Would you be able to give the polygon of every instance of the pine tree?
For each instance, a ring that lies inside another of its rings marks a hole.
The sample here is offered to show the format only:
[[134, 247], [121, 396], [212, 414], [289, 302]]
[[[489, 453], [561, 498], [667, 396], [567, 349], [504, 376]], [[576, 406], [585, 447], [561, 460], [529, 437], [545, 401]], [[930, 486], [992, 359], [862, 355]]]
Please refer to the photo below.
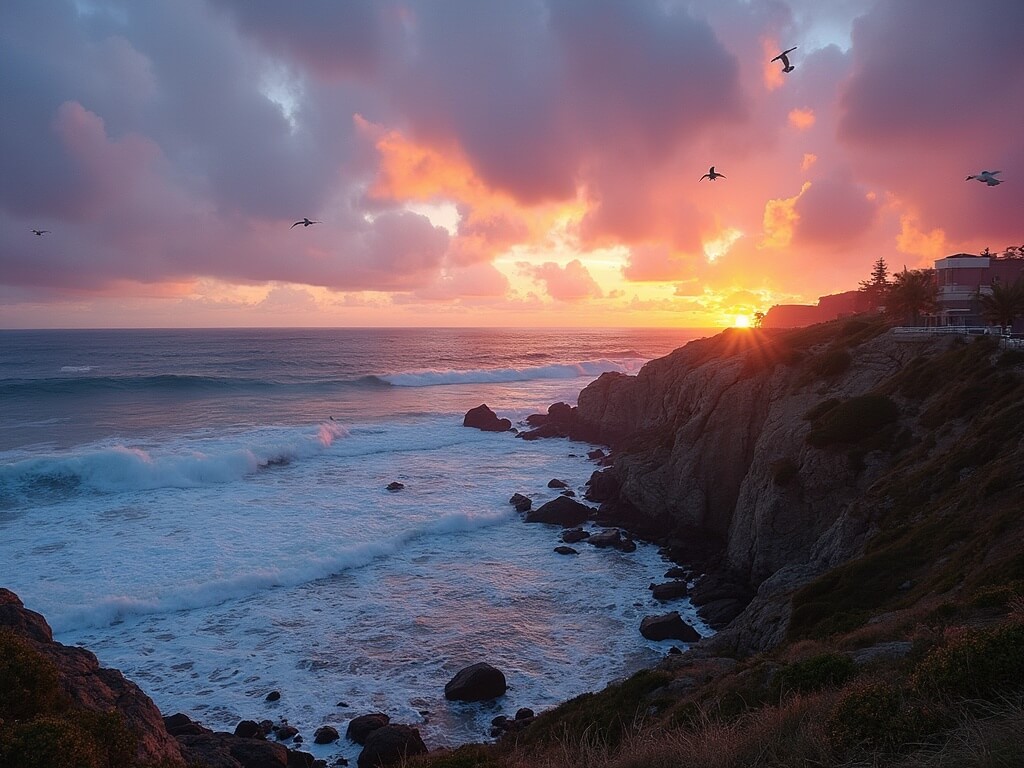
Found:
[[873, 266], [870, 280], [860, 282], [860, 291], [866, 294], [870, 308], [876, 308], [885, 303], [885, 297], [890, 287], [888, 276], [888, 268], [883, 256], [880, 256]]

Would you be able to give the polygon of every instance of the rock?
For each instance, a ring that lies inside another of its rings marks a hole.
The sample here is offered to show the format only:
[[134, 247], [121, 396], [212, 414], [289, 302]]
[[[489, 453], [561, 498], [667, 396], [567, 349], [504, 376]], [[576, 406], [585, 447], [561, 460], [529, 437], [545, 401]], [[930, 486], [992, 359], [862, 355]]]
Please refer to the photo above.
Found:
[[593, 513], [593, 509], [573, 499], [563, 496], [559, 496], [554, 499], [527, 513], [525, 518], [526, 522], [536, 522], [560, 525], [564, 527], [578, 526], [590, 518]]
[[628, 553], [636, 551], [637, 547], [636, 542], [632, 539], [627, 537], [623, 537], [618, 547], [620, 551]]
[[687, 569], [677, 566], [675, 566], [667, 570], [664, 577], [674, 579], [686, 579], [690, 573]]
[[642, 620], [640, 628], [641, 633], [645, 638], [657, 641], [669, 639], [674, 639], [689, 643], [696, 642], [701, 639], [701, 635], [689, 625], [683, 621], [676, 610], [667, 614], [656, 616], [647, 616]]
[[571, 547], [565, 545], [555, 546], [553, 552], [563, 555], [572, 555], [579, 554], [577, 550]]
[[682, 651], [676, 646], [671, 646], [668, 652], [669, 655], [678, 655], [682, 654]]
[[301, 734], [296, 734], [293, 738], [293, 743], [296, 744], [300, 744], [304, 742], [304, 740]]
[[293, 738], [298, 734], [298, 730], [296, 727], [289, 725], [281, 725], [276, 731], [276, 737], [278, 741], [284, 741]]
[[515, 720], [522, 720], [528, 718], [532, 718], [536, 715], [532, 709], [524, 707], [516, 711]]
[[54, 664], [57, 676], [57, 683], [70, 708], [101, 712], [116, 711], [122, 718], [126, 726], [137, 735], [135, 763], [179, 765], [182, 759], [179, 743], [167, 732], [163, 717], [151, 699], [134, 683], [124, 677], [119, 671], [101, 667], [95, 655], [84, 648], [67, 646], [53, 641], [51, 629], [43, 616], [26, 608], [16, 594], [0, 587], [0, 628], [9, 630]]
[[491, 725], [499, 728], [503, 728], [507, 724], [508, 720], [507, 716], [503, 715], [498, 715], [491, 720]]
[[604, 450], [599, 448], [590, 451], [587, 453], [587, 457], [593, 460], [597, 460], [605, 458], [606, 454]]
[[548, 415], [549, 421], [559, 424], [568, 425], [574, 417], [573, 408], [566, 403], [562, 402], [558, 402], [548, 406]]
[[328, 725], [326, 726], [322, 726], [315, 731], [314, 738], [314, 744], [326, 744], [336, 742], [340, 737], [340, 735], [336, 728]]
[[468, 411], [464, 418], [463, 426], [476, 428], [485, 431], [503, 432], [511, 429], [512, 425], [509, 419], [499, 419], [494, 412], [485, 405], [487, 404], [483, 404]]
[[567, 483], [559, 479], [551, 479], [546, 486], [549, 488], [556, 489], [567, 488], [569, 487]]
[[171, 735], [176, 737], [182, 735], [196, 735], [204, 733], [210, 733], [211, 731], [192, 721], [189, 717], [182, 713], [177, 713], [170, 716], [165, 716], [163, 719], [166, 730]]
[[564, 427], [554, 423], [547, 423], [537, 428], [529, 431], [519, 433], [517, 437], [530, 441], [545, 438], [561, 438], [568, 437], [568, 433]]
[[263, 740], [237, 737], [231, 734], [220, 732], [214, 732], [197, 735], [187, 735], [178, 737], [182, 755], [188, 765], [200, 765], [212, 768], [289, 768], [300, 763], [294, 763], [290, 758], [291, 752], [283, 745]]
[[509, 499], [509, 503], [513, 505], [517, 512], [525, 512], [531, 509], [532, 505], [532, 500], [529, 498], [519, 493], [516, 493]]
[[375, 768], [397, 764], [414, 755], [424, 754], [428, 751], [417, 729], [407, 725], [387, 725], [373, 731], [369, 736], [363, 749], [360, 753], [357, 762], [358, 768]]
[[485, 662], [480, 662], [461, 669], [446, 685], [444, 691], [445, 698], [450, 700], [469, 701], [481, 701], [493, 699], [503, 695], [507, 688], [505, 676], [501, 671]]
[[393, 492], [396, 492], [405, 488], [403, 483], [397, 481], [393, 481], [386, 486], [386, 490]]
[[590, 533], [578, 527], [563, 532], [560, 538], [564, 543], [570, 544], [579, 542], [587, 539], [590, 535]]
[[604, 548], [608, 547], [617, 548], [622, 544], [621, 532], [617, 529], [606, 529], [591, 535], [587, 540], [588, 543], [599, 548]]
[[265, 696], [265, 701], [272, 702], [280, 700], [281, 696], [280, 692], [275, 690], [268, 693], [266, 697]]
[[680, 580], [676, 580], [660, 584], [651, 584], [649, 587], [654, 598], [660, 601], [665, 601], [672, 600], [688, 596], [688, 587], [687, 582]]
[[350, 721], [346, 731], [346, 737], [357, 744], [364, 745], [369, 735], [374, 731], [389, 724], [390, 720], [389, 715], [382, 713], [372, 713], [361, 715], [354, 718]]
[[239, 722], [234, 731], [235, 737], [248, 738], [265, 738], [265, 734], [260, 724], [252, 720], [243, 720]]
[[601, 503], [613, 500], [618, 496], [619, 490], [619, 482], [611, 470], [594, 471], [587, 483], [587, 490], [584, 497], [594, 502]]
[[567, 497], [574, 498], [576, 495], [574, 491], [570, 489], [562, 490], [560, 495]]

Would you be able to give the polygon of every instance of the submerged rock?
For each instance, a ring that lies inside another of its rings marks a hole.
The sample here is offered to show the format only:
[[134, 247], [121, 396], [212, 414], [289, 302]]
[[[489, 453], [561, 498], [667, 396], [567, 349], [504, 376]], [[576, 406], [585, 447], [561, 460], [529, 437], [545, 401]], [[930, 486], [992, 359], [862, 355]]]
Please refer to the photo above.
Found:
[[556, 546], [553, 551], [556, 553], [564, 555], [573, 555], [578, 554], [577, 550], [571, 547], [565, 545]]
[[445, 698], [450, 700], [471, 701], [481, 701], [493, 699], [503, 695], [508, 688], [504, 674], [500, 670], [485, 662], [480, 662], [461, 669], [446, 685], [444, 691]]
[[689, 643], [697, 642], [702, 636], [692, 627], [681, 619], [680, 615], [676, 610], [659, 616], [647, 616], [641, 621], [640, 632], [645, 638], [656, 641], [674, 639]]
[[588, 520], [593, 513], [591, 508], [571, 498], [563, 496], [559, 496], [526, 514], [525, 522], [538, 522], [559, 525], [563, 527], [570, 527], [577, 526]]

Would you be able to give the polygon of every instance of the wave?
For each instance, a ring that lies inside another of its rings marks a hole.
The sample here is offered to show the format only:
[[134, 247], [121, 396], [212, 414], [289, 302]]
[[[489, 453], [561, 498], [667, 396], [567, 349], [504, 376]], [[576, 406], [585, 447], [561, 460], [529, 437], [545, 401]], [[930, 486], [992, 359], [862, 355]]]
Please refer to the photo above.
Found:
[[39, 457], [21, 460], [0, 467], [0, 491], [43, 492], [62, 494], [83, 490], [110, 492], [196, 487], [201, 485], [233, 482], [262, 469], [313, 456], [329, 447], [338, 439], [348, 435], [348, 431], [340, 424], [329, 422], [318, 426], [314, 432], [305, 431], [297, 434], [268, 436], [266, 440], [245, 446], [223, 447], [209, 453], [196, 451], [158, 455], [144, 449], [120, 445], [88, 450], [77, 455]]
[[331, 379], [285, 382], [268, 379], [178, 374], [160, 374], [145, 376], [87, 376], [31, 379], [9, 379], [0, 381], [0, 397], [33, 397], [41, 395], [84, 395], [106, 393], [133, 393], [152, 392], [194, 394], [226, 394], [250, 392], [267, 393], [273, 390], [290, 391], [331, 390], [348, 387], [366, 388], [389, 386], [377, 376], [364, 376], [353, 379]]
[[394, 386], [411, 387], [421, 387], [458, 384], [507, 383], [545, 379], [572, 379], [582, 377], [596, 377], [603, 373], [612, 371], [632, 374], [637, 372], [646, 360], [640, 357], [625, 357], [618, 359], [605, 358], [579, 362], [517, 368], [492, 368], [461, 370], [446, 370], [426, 369], [378, 376], [379, 379]]
[[451, 535], [499, 524], [516, 515], [511, 509], [485, 514], [449, 513], [386, 538], [354, 545], [321, 557], [304, 557], [301, 564], [288, 567], [267, 566], [221, 579], [181, 586], [175, 592], [146, 597], [126, 596], [109, 596], [86, 608], [80, 608], [64, 613], [47, 613], [55, 633], [107, 626], [133, 616], [171, 613], [214, 606], [232, 600], [245, 598], [257, 592], [280, 587], [292, 587], [332, 576], [348, 570], [365, 566], [377, 558], [395, 554], [405, 548], [411, 541], [425, 537]]

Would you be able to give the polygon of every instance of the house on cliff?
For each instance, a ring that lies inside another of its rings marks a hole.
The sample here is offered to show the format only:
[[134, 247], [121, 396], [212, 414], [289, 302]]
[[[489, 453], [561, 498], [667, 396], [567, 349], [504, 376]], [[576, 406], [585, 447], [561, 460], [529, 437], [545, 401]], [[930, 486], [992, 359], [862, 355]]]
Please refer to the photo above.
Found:
[[[1011, 284], [1024, 275], [1024, 258], [1015, 256], [979, 255], [959, 253], [935, 261], [936, 287], [936, 309], [929, 324], [941, 327], [978, 327], [987, 325], [979, 299], [980, 295], [991, 294], [993, 284]], [[1024, 331], [1024, 318], [1017, 318], [1012, 329], [1015, 333]]]

